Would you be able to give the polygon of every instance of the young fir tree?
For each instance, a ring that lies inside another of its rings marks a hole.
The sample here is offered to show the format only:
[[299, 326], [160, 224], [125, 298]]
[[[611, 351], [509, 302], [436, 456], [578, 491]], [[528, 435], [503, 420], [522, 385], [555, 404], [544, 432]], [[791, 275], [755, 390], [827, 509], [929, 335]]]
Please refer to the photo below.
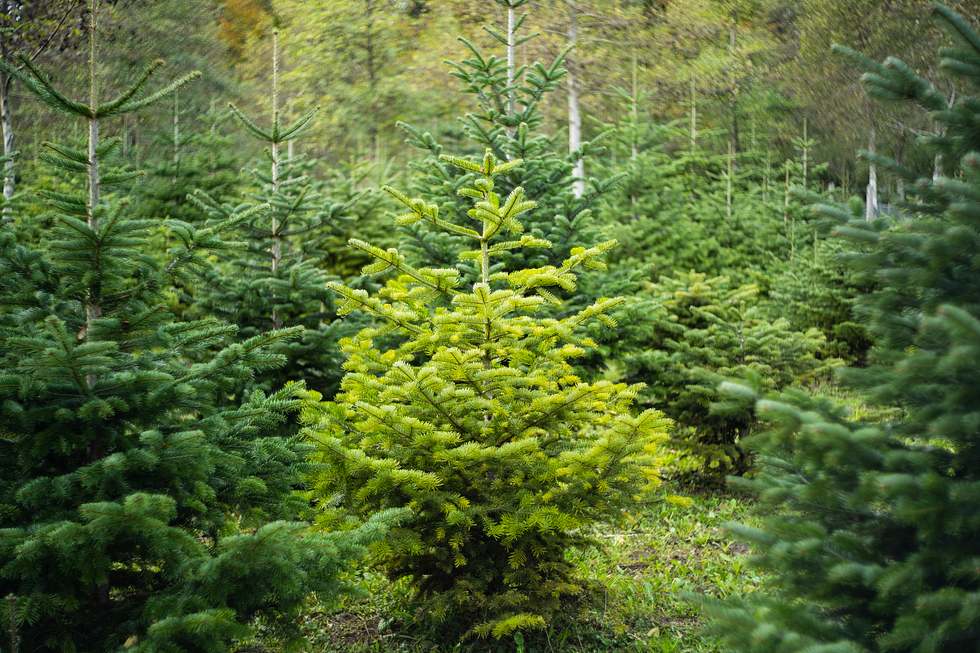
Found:
[[478, 280], [469, 283], [459, 268], [416, 268], [396, 249], [383, 250], [354, 239], [350, 244], [377, 259], [365, 273], [396, 273], [377, 296], [332, 283], [331, 288], [343, 298], [342, 312], [365, 311], [380, 323], [343, 342], [347, 372], [336, 402], [307, 406], [308, 436], [319, 444], [318, 462], [325, 467], [316, 492], [327, 510], [342, 509], [362, 516], [384, 508], [409, 507], [413, 515], [380, 544], [379, 560], [390, 578], [408, 578], [420, 601], [420, 618], [455, 634], [501, 637], [513, 631], [542, 627], [558, 613], [564, 599], [584, 590], [566, 556], [568, 548], [589, 542], [591, 525], [614, 518], [655, 478], [655, 454], [669, 422], [654, 409], [633, 417], [629, 411], [640, 387], [578, 378], [572, 363], [592, 345], [579, 329], [592, 320], [603, 320], [619, 300], [605, 298], [561, 320], [540, 315], [546, 305], [557, 301], [554, 290], [573, 292], [578, 271], [601, 266], [597, 258], [613, 246], [609, 241], [590, 248], [573, 248], [562, 265], [492, 271], [503, 254], [519, 249], [548, 247], [548, 243], [524, 232], [520, 219], [536, 208], [519, 186], [504, 197], [496, 192], [497, 179], [509, 179], [522, 160], [501, 161], [489, 149], [480, 163], [447, 156], [442, 162], [465, 171], [472, 182], [459, 191], [472, 202], [468, 227], [444, 219], [438, 205], [387, 190], [410, 211], [398, 220], [403, 225], [421, 224], [457, 235], [471, 243], [460, 259], [477, 262]]
[[[862, 422], [829, 403], [799, 395], [759, 402], [758, 409], [775, 423], [761, 443], [773, 461], [751, 485], [759, 492], [768, 515], [758, 528], [738, 527], [735, 531], [754, 545], [756, 562], [772, 575], [769, 593], [715, 606], [718, 629], [727, 650], [756, 652], [813, 651], [833, 653], [975, 651], [980, 641], [980, 576], [977, 572], [980, 484], [977, 369], [980, 358], [980, 280], [976, 253], [980, 242], [980, 132], [976, 131], [977, 95], [962, 94], [950, 108], [941, 92], [895, 57], [877, 64], [850, 53], [867, 71], [863, 79], [873, 97], [918, 103], [944, 129], [942, 135], [926, 137], [921, 146], [944, 158], [946, 174], [934, 180], [930, 171], [919, 178], [878, 154], [877, 162], [912, 183], [920, 212], [892, 225], [885, 217], [870, 224], [858, 219], [840, 230], [866, 244], [868, 251], [855, 259], [859, 270], [879, 281], [879, 288], [859, 302], [875, 343], [868, 368], [850, 371], [845, 378], [876, 405], [901, 407], [897, 418], [881, 423]], [[942, 51], [942, 68], [966, 89], [980, 86], [980, 34], [962, 17], [939, 5], [936, 11], [958, 43]], [[849, 211], [826, 207], [825, 212], [848, 220]]]
[[755, 424], [750, 403], [724, 402], [716, 389], [723, 379], [750, 378], [759, 389], [776, 390], [811, 379], [827, 371], [829, 363], [816, 358], [825, 340], [817, 329], [795, 331], [785, 319], [770, 319], [755, 285], [734, 286], [727, 277], [712, 277], [694, 272], [667, 277], [647, 286], [624, 310], [619, 338], [609, 338], [610, 344], [603, 349], [606, 356], [619, 362], [625, 381], [651, 383], [641, 395], [641, 402], [659, 408], [677, 423], [672, 442], [678, 456], [676, 470], [688, 475], [718, 479], [729, 473], [744, 473], [751, 462], [740, 444]]
[[10, 610], [4, 629], [27, 650], [226, 651], [257, 619], [289, 630], [291, 618], [313, 590], [329, 597], [338, 590], [340, 569], [379, 524], [349, 535], [310, 535], [304, 524], [287, 521], [299, 506], [293, 492], [307, 469], [303, 444], [277, 435], [291, 401], [287, 393], [233, 395], [246, 378], [282, 363], [269, 348], [292, 334], [287, 331], [270, 332], [236, 343], [234, 328], [212, 320], [178, 321], [163, 306], [175, 275], [189, 275], [228, 245], [217, 230], [170, 220], [173, 248], [165, 265], [147, 247], [157, 222], [134, 218], [124, 190], [135, 175], [111, 162], [120, 141], [103, 137], [102, 128], [110, 118], [130, 114], [165, 98], [195, 76], [184, 77], [151, 94], [143, 91], [160, 62], [149, 65], [134, 84], [113, 99], [100, 99], [95, 43], [96, 1], [90, 5], [89, 97], [78, 101], [65, 96], [26, 59], [23, 72], [5, 60], [0, 65], [53, 110], [87, 124], [87, 148], [48, 143], [46, 158], [82, 192], [43, 192], [58, 217], [44, 251], [18, 244], [20, 234], [7, 224], [0, 233], [0, 530], [0, 592]]
[[[507, 10], [509, 21], [504, 33], [486, 27], [489, 34], [508, 50], [505, 58], [485, 54], [467, 40], [459, 38], [471, 56], [459, 62], [450, 62], [453, 76], [460, 80], [466, 93], [472, 95], [478, 110], [461, 118], [463, 134], [472, 143], [471, 151], [476, 155], [489, 148], [499, 160], [523, 160], [526, 164], [497, 179], [499, 193], [505, 194], [520, 186], [543, 207], [527, 219], [527, 234], [550, 241], [552, 248], [513, 252], [513, 265], [560, 265], [573, 247], [598, 243], [599, 238], [592, 224], [591, 210], [600, 196], [618, 182], [618, 175], [605, 180], [587, 179], [587, 190], [578, 198], [573, 191], [575, 165], [578, 160], [600, 150], [594, 143], [584, 143], [578, 151], [567, 153], [563, 147], [556, 145], [556, 136], [542, 132], [541, 106], [547, 95], [556, 90], [567, 72], [563, 66], [567, 53], [562, 53], [548, 66], [537, 61], [529, 66], [516, 66], [515, 49], [535, 37], [521, 34], [527, 15], [517, 15], [516, 10], [525, 5], [527, 0], [494, 0]], [[458, 225], [467, 225], [468, 203], [460, 198], [458, 191], [474, 182], [473, 174], [447, 164], [441, 157], [444, 147], [431, 133], [400, 123], [409, 135], [408, 143], [427, 153], [427, 157], [413, 166], [417, 174], [412, 190], [438, 205], [444, 219]], [[428, 265], [454, 265], [459, 252], [467, 247], [465, 240], [452, 233], [436, 233], [409, 225], [405, 250], [412, 260]]]
[[223, 221], [259, 205], [267, 208], [252, 212], [249, 220], [242, 222], [241, 238], [249, 245], [212, 274], [208, 292], [198, 299], [204, 311], [237, 325], [246, 338], [270, 329], [301, 326], [300, 337], [280, 345], [277, 351], [286, 357], [286, 365], [256, 379], [257, 385], [269, 390], [289, 381], [304, 379], [310, 388], [332, 395], [341, 376], [339, 342], [343, 325], [334, 321], [333, 295], [326, 289], [330, 276], [322, 260], [331, 255], [323, 248], [331, 244], [329, 237], [349, 207], [343, 203], [328, 203], [310, 176], [311, 161], [294, 152], [293, 144], [311, 125], [318, 110], [314, 109], [288, 125], [283, 121], [279, 84], [279, 32], [272, 32], [272, 61], [271, 120], [269, 128], [260, 126], [232, 104], [230, 109], [248, 133], [267, 146], [268, 167], [255, 169], [256, 196], [240, 204], [199, 192], [191, 198], [212, 219]]
[[139, 217], [156, 218], [163, 216], [193, 223], [201, 220], [200, 209], [188, 198], [194, 191], [205, 192], [214, 197], [226, 197], [235, 194], [241, 184], [239, 172], [242, 165], [233, 142], [221, 128], [231, 117], [230, 111], [219, 111], [214, 108], [190, 121], [185, 115], [193, 112], [182, 106], [176, 91], [170, 109], [171, 119], [154, 138], [155, 151], [160, 155], [146, 167], [144, 178], [136, 190], [138, 201], [135, 207]]
[[[810, 246], [799, 249], [793, 259], [778, 272], [771, 284], [769, 310], [775, 319], [786, 318], [795, 330], [819, 329], [824, 335], [826, 343], [819, 355], [825, 358], [836, 358], [850, 362], [862, 362], [870, 345], [865, 325], [855, 313], [856, 299], [873, 288], [867, 279], [863, 280], [846, 263], [851, 248], [834, 238], [821, 237]], [[852, 210], [864, 211], [863, 202], [857, 201]]]
[[713, 132], [704, 130], [692, 150], [685, 129], [677, 122], [659, 126], [643, 124], [637, 131], [629, 120], [615, 130], [630, 138], [640, 137], [637, 155], [624, 157], [623, 149], [630, 150], [632, 142], [621, 138], [606, 171], [625, 170], [624, 183], [603, 197], [599, 221], [604, 235], [625, 243], [612, 260], [643, 268], [653, 277], [697, 271], [712, 276], [726, 275], [754, 282], [767, 289], [771, 278], [771, 270], [788, 258], [791, 251], [788, 227], [782, 216], [782, 196], [767, 191], [764, 153], [751, 151], [733, 155], [711, 151]]

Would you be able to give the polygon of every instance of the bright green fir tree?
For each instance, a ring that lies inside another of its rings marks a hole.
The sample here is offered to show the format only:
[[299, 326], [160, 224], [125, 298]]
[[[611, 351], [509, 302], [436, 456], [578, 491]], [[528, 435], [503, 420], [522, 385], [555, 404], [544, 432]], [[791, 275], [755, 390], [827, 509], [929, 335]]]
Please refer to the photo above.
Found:
[[296, 334], [277, 330], [238, 342], [234, 327], [213, 320], [179, 321], [164, 307], [176, 275], [185, 280], [206, 264], [211, 253], [229, 247], [215, 227], [199, 228], [175, 219], [167, 223], [173, 245], [166, 265], [147, 247], [159, 222], [135, 217], [125, 192], [136, 174], [111, 163], [118, 139], [103, 139], [101, 130], [110, 118], [132, 113], [166, 97], [193, 78], [192, 74], [149, 94], [143, 90], [160, 62], [150, 65], [132, 86], [112, 100], [100, 100], [95, 55], [96, 2], [90, 4], [89, 98], [70, 100], [25, 58], [23, 73], [5, 60], [0, 65], [49, 107], [88, 126], [87, 148], [49, 143], [45, 157], [79, 192], [43, 192], [58, 219], [41, 248], [18, 243], [22, 236], [8, 223], [0, 234], [0, 517], [0, 591], [10, 612], [6, 628], [26, 651], [227, 651], [257, 620], [290, 637], [294, 615], [312, 591], [329, 598], [340, 589], [339, 575], [345, 564], [380, 527], [375, 521], [352, 534], [313, 534], [292, 519], [303, 503], [294, 493], [308, 467], [305, 445], [279, 435], [286, 411], [292, 407], [291, 393], [233, 395], [250, 377], [283, 363], [270, 347]]
[[573, 248], [561, 265], [502, 270], [494, 263], [512, 250], [548, 247], [548, 242], [524, 233], [520, 218], [539, 210], [519, 186], [503, 197], [496, 192], [497, 179], [511, 179], [522, 160], [501, 161], [489, 149], [480, 163], [446, 156], [441, 163], [462, 169], [471, 181], [459, 191], [471, 204], [466, 227], [445, 219], [436, 204], [388, 190], [409, 211], [397, 221], [450, 232], [471, 244], [460, 257], [481, 271], [473, 283], [457, 267], [417, 268], [395, 249], [383, 250], [354, 239], [351, 244], [376, 259], [364, 272], [394, 275], [377, 295], [335, 284], [330, 287], [343, 298], [342, 312], [364, 311], [379, 322], [343, 343], [347, 373], [335, 402], [320, 404], [314, 396], [305, 411], [308, 436], [319, 445], [318, 462], [325, 466], [316, 488], [328, 522], [336, 510], [364, 516], [386, 508], [409, 507], [413, 516], [388, 535], [377, 555], [390, 578], [407, 578], [418, 597], [420, 620], [454, 635], [502, 637], [514, 631], [542, 628], [556, 616], [565, 599], [585, 589], [566, 556], [569, 548], [589, 542], [592, 526], [615, 518], [656, 480], [658, 448], [669, 422], [657, 411], [630, 414], [639, 386], [580, 379], [572, 363], [593, 345], [580, 329], [593, 320], [609, 321], [607, 314], [620, 300], [604, 298], [560, 320], [549, 316], [544, 307], [557, 301], [555, 290], [573, 293], [579, 271], [602, 266], [598, 258], [614, 245], [609, 241], [590, 248]]
[[[977, 508], [980, 497], [980, 427], [976, 375], [980, 358], [980, 134], [975, 127], [980, 101], [975, 94], [960, 93], [952, 106], [937, 88], [895, 57], [878, 64], [844, 49], [851, 60], [867, 71], [863, 78], [871, 96], [916, 103], [942, 128], [939, 134], [925, 136], [921, 145], [931, 156], [942, 155], [944, 175], [920, 177], [878, 155], [879, 163], [911, 184], [916, 212], [895, 220], [853, 221], [849, 210], [828, 206], [822, 212], [847, 222], [838, 229], [868, 249], [854, 259], [857, 271], [877, 281], [877, 289], [858, 303], [874, 343], [868, 368], [849, 370], [844, 379], [879, 407], [899, 407], [898, 418], [862, 421], [829, 403], [798, 394], [759, 402], [758, 409], [774, 426], [760, 443], [769, 460], [760, 476], [751, 482], [769, 515], [758, 528], [740, 527], [735, 530], [754, 546], [756, 562], [772, 577], [769, 592], [714, 607], [725, 650], [764, 653], [812, 651], [824, 653], [977, 651], [980, 644], [980, 525]], [[963, 90], [980, 87], [980, 36], [966, 19], [939, 5], [937, 14], [957, 43], [942, 51], [941, 67]]]

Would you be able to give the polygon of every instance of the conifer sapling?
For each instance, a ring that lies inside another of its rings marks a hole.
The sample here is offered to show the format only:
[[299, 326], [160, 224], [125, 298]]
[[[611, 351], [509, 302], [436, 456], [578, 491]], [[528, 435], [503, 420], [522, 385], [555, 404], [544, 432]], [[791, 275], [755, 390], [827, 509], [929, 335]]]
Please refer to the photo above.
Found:
[[408, 211], [397, 222], [450, 232], [471, 244], [459, 257], [476, 263], [480, 277], [468, 283], [458, 267], [420, 268], [409, 264], [401, 253], [352, 239], [351, 245], [376, 259], [365, 272], [394, 275], [377, 295], [335, 284], [330, 287], [342, 297], [342, 312], [364, 311], [380, 323], [343, 342], [346, 372], [337, 401], [319, 405], [313, 396], [306, 410], [307, 434], [319, 447], [317, 461], [326, 467], [316, 489], [327, 513], [337, 509], [361, 515], [392, 507], [408, 507], [413, 515], [378, 547], [378, 560], [391, 578], [407, 578], [416, 591], [423, 619], [457, 635], [501, 637], [513, 631], [544, 627], [567, 598], [584, 590], [565, 555], [569, 547], [589, 542], [591, 528], [601, 520], [611, 520], [657, 480], [656, 456], [669, 422], [655, 409], [634, 416], [629, 412], [640, 386], [579, 379], [572, 364], [593, 344], [580, 329], [595, 319], [611, 325], [607, 314], [620, 300], [603, 298], [562, 319], [547, 317], [545, 306], [558, 302], [555, 291], [574, 292], [579, 271], [603, 266], [598, 258], [615, 243], [573, 248], [562, 264], [499, 271], [493, 263], [509, 252], [549, 247], [546, 240], [524, 233], [521, 219], [537, 208], [519, 186], [504, 197], [495, 192], [497, 182], [524, 164], [518, 159], [502, 163], [489, 149], [481, 162], [445, 156], [442, 163], [462, 170], [470, 181], [459, 192], [471, 202], [466, 226], [445, 219], [436, 205], [387, 189]]

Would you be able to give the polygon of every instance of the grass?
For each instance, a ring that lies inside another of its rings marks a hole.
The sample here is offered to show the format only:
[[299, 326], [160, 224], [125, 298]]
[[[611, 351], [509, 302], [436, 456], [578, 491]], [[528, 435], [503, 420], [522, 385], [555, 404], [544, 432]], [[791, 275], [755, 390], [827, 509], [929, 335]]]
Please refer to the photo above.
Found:
[[359, 579], [364, 592], [362, 598], [347, 601], [339, 610], [313, 606], [304, 618], [303, 629], [310, 643], [303, 649], [310, 652], [367, 653], [430, 653], [471, 650], [578, 652], [625, 651], [649, 653], [713, 653], [721, 651], [703, 632], [698, 607], [682, 597], [687, 593], [721, 596], [751, 592], [761, 580], [759, 573], [747, 566], [744, 548], [732, 540], [722, 527], [728, 521], [751, 521], [751, 506], [742, 498], [721, 494], [707, 494], [682, 502], [658, 502], [632, 518], [627, 528], [598, 533], [598, 545], [570, 554], [582, 577], [590, 580], [597, 589], [592, 599], [575, 607], [569, 626], [557, 627], [526, 641], [520, 637], [494, 645], [486, 641], [472, 649], [442, 645], [399, 626], [412, 622], [406, 608], [408, 589], [371, 574]]

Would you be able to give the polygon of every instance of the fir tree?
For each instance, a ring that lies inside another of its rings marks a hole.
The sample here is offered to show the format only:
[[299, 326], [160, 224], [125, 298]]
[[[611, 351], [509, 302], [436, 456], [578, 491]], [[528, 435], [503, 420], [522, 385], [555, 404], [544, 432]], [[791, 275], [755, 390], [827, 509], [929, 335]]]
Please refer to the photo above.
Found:
[[[578, 159], [602, 151], [596, 143], [584, 143], [580, 149], [569, 154], [555, 144], [555, 137], [543, 131], [542, 103], [568, 73], [563, 66], [567, 52], [560, 53], [548, 66], [538, 61], [528, 66], [516, 66], [514, 49], [535, 37], [521, 33], [527, 16], [515, 13], [525, 2], [515, 0], [494, 0], [507, 9], [509, 20], [506, 32], [485, 28], [493, 38], [507, 49], [508, 57], [482, 53], [477, 46], [463, 38], [458, 39], [468, 50], [468, 57], [459, 62], [450, 62], [453, 76], [460, 80], [466, 93], [471, 94], [478, 109], [461, 118], [463, 134], [472, 144], [473, 154], [489, 148], [499, 160], [523, 160], [525, 165], [497, 178], [498, 189], [503, 195], [520, 186], [540, 203], [541, 209], [527, 219], [527, 234], [550, 241], [552, 248], [513, 252], [513, 265], [560, 265], [574, 246], [597, 244], [599, 239], [592, 223], [591, 211], [598, 198], [618, 182], [619, 177], [583, 180], [586, 190], [579, 198], [573, 191], [574, 171]], [[400, 123], [408, 135], [408, 142], [426, 153], [426, 158], [413, 166], [417, 173], [413, 190], [438, 205], [444, 219], [459, 225], [466, 225], [469, 206], [457, 193], [473, 182], [473, 174], [445, 163], [440, 157], [445, 147], [431, 133]], [[427, 265], [455, 265], [459, 251], [466, 248], [465, 240], [452, 233], [436, 233], [409, 225], [407, 232], [409, 239], [404, 249], [411, 258]]]
[[676, 471], [706, 478], [723, 478], [726, 473], [743, 473], [749, 469], [750, 460], [740, 444], [755, 424], [750, 403], [724, 402], [715, 389], [723, 379], [750, 379], [759, 389], [775, 390], [819, 377], [833, 363], [816, 358], [825, 340], [816, 329], [795, 331], [785, 319], [770, 319], [755, 285], [736, 286], [726, 277], [712, 277], [694, 272], [661, 279], [643, 289], [638, 298], [630, 300], [622, 316], [623, 327], [604, 349], [606, 356], [620, 362], [622, 376], [631, 383], [650, 382], [641, 395], [641, 402], [659, 408], [678, 423], [672, 441], [678, 456]]
[[[828, 402], [797, 395], [761, 401], [757, 408], [775, 424], [760, 444], [773, 460], [753, 483], [769, 515], [758, 528], [738, 527], [735, 531], [754, 545], [757, 563], [773, 575], [769, 594], [714, 607], [727, 650], [753, 651], [900, 652], [976, 651], [980, 639], [980, 578], [977, 573], [978, 495], [977, 359], [980, 354], [980, 306], [976, 250], [980, 239], [980, 137], [975, 127], [978, 98], [964, 94], [951, 107], [937, 88], [895, 57], [878, 64], [847, 50], [848, 57], [867, 71], [863, 78], [871, 96], [919, 104], [944, 130], [922, 141], [929, 154], [941, 154], [951, 177], [916, 176], [878, 153], [877, 164], [912, 181], [918, 212], [892, 224], [886, 217], [869, 224], [842, 208], [824, 206], [822, 211], [847, 223], [838, 230], [868, 247], [866, 253], [855, 257], [856, 270], [879, 281], [877, 289], [858, 303], [874, 342], [868, 368], [851, 370], [843, 378], [879, 407], [898, 406], [898, 416], [878, 422], [858, 419]], [[942, 69], [969, 89], [980, 85], [980, 34], [962, 17], [940, 5], [935, 9], [958, 43], [942, 51]]]
[[[868, 279], [863, 280], [848, 266], [847, 261], [851, 249], [838, 239], [819, 238], [812, 246], [799, 250], [793, 260], [777, 273], [771, 285], [769, 308], [773, 316], [787, 319], [794, 329], [802, 331], [815, 327], [824, 334], [826, 344], [820, 353], [823, 358], [835, 358], [856, 363], [863, 360], [870, 345], [866, 327], [854, 313], [857, 298], [873, 288]], [[863, 204], [857, 201], [857, 208], [863, 212]]]
[[87, 149], [48, 143], [45, 159], [84, 192], [44, 192], [58, 218], [45, 251], [18, 244], [18, 233], [9, 225], [0, 232], [0, 468], [0, 595], [7, 597], [11, 627], [23, 650], [225, 651], [259, 619], [291, 635], [291, 619], [312, 591], [334, 596], [344, 564], [381, 525], [376, 521], [351, 534], [313, 535], [293, 519], [302, 501], [293, 494], [306, 470], [305, 445], [279, 435], [292, 392], [235, 394], [247, 378], [283, 363], [269, 348], [294, 334], [288, 331], [270, 332], [237, 342], [234, 328], [213, 320], [177, 321], [164, 305], [175, 276], [191, 275], [226, 246], [218, 225], [201, 227], [174, 219], [167, 222], [173, 245], [166, 265], [147, 247], [156, 222], [135, 218], [125, 191], [136, 174], [112, 163], [118, 139], [103, 139], [102, 128], [110, 117], [131, 114], [167, 97], [194, 77], [189, 75], [148, 94], [144, 89], [161, 62], [150, 65], [132, 86], [113, 99], [100, 100], [95, 37], [96, 1], [90, 3], [89, 98], [70, 100], [26, 59], [23, 72], [4, 60], [0, 66], [59, 114], [84, 121], [88, 128]]
[[139, 217], [168, 217], [191, 223], [201, 221], [200, 209], [188, 198], [194, 192], [204, 192], [215, 197], [228, 197], [237, 192], [241, 183], [239, 172], [241, 165], [233, 141], [223, 132], [222, 127], [231, 117], [230, 111], [219, 111], [213, 107], [195, 120], [187, 120], [185, 116], [188, 109], [182, 108], [175, 91], [171, 112], [171, 122], [156, 136], [155, 143], [162, 157], [146, 167], [144, 180], [135, 190], [139, 199], [135, 209], [139, 211]]
[[254, 170], [256, 195], [244, 202], [198, 193], [191, 198], [212, 220], [225, 221], [249, 211], [250, 219], [237, 222], [243, 226], [239, 236], [249, 245], [212, 274], [209, 293], [200, 297], [200, 305], [209, 313], [239, 326], [244, 337], [284, 327], [301, 327], [299, 337], [278, 347], [288, 364], [255, 380], [264, 389], [278, 387], [290, 380], [304, 379], [312, 389], [332, 394], [339, 380], [341, 359], [337, 343], [344, 325], [334, 322], [333, 296], [326, 288], [331, 277], [324, 265], [334, 230], [343, 222], [350, 203], [328, 203], [309, 174], [313, 163], [293, 151], [292, 145], [311, 125], [318, 110], [314, 109], [288, 124], [283, 120], [279, 84], [280, 70], [278, 32], [273, 31], [271, 117], [269, 128], [262, 127], [233, 104], [231, 110], [248, 134], [267, 146], [268, 167]]
[[476, 262], [480, 277], [471, 284], [459, 268], [417, 268], [395, 249], [384, 250], [354, 239], [351, 245], [376, 259], [364, 272], [396, 274], [376, 296], [337, 284], [330, 285], [343, 299], [342, 312], [365, 311], [380, 323], [343, 342], [347, 373], [335, 403], [308, 405], [309, 437], [319, 444], [318, 462], [326, 466], [317, 493], [326, 510], [342, 509], [360, 516], [391, 507], [410, 507], [413, 516], [388, 536], [377, 554], [390, 578], [407, 578], [416, 591], [423, 620], [460, 635], [501, 637], [514, 631], [541, 628], [556, 615], [563, 600], [584, 590], [565, 554], [569, 548], [589, 541], [589, 528], [598, 521], [611, 519], [654, 479], [657, 444], [664, 436], [668, 420], [652, 409], [634, 417], [628, 412], [639, 387], [605, 381], [587, 382], [577, 376], [572, 363], [593, 344], [579, 332], [590, 321], [602, 319], [620, 300], [602, 299], [560, 320], [540, 315], [546, 305], [557, 301], [555, 290], [573, 291], [579, 270], [600, 266], [598, 259], [613, 243], [573, 249], [561, 266], [500, 270], [495, 263], [508, 251], [549, 246], [547, 242], [523, 232], [520, 218], [537, 209], [518, 186], [502, 197], [496, 190], [497, 180], [510, 178], [523, 163], [519, 158], [502, 163], [489, 149], [480, 163], [448, 156], [442, 162], [465, 172], [471, 181], [459, 193], [472, 201], [467, 227], [443, 218], [438, 205], [387, 189], [409, 211], [398, 220], [405, 225], [421, 224], [457, 235], [472, 244], [460, 259]]

